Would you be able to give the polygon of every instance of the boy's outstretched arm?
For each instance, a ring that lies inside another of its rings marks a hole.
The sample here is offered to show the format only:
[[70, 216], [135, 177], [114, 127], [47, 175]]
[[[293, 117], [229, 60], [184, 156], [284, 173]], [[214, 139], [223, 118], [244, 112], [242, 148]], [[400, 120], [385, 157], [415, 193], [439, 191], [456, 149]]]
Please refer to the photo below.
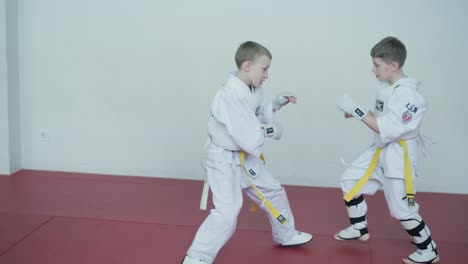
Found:
[[363, 122], [372, 130], [376, 133], [379, 134], [380, 134], [380, 131], [378, 125], [377, 120], [374, 115], [372, 111], [368, 111], [368, 113], [360, 120]]

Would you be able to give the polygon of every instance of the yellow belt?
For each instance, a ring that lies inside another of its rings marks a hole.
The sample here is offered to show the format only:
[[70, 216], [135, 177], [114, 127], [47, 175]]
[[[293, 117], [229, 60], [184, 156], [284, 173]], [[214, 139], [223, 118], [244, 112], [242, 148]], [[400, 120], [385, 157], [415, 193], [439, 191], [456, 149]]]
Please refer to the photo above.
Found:
[[[258, 198], [262, 201], [262, 206], [265, 205], [269, 213], [282, 224], [286, 223], [287, 219], [281, 214], [279, 212], [271, 203], [271, 202], [264, 197], [264, 196], [258, 189], [252, 181], [244, 166], [244, 161], [246, 154], [245, 152], [241, 151], [240, 150], [239, 156], [240, 164], [245, 175]], [[256, 210], [256, 206], [252, 206], [254, 207], [251, 207], [251, 211], [255, 211]], [[263, 154], [259, 157], [265, 162]]]
[[[412, 178], [412, 173], [411, 164], [408, 151], [408, 148], [405, 140], [397, 141], [404, 150], [404, 176], [406, 196], [409, 206], [415, 206], [415, 199], [414, 188]], [[378, 162], [381, 150], [381, 148], [377, 148], [374, 154], [369, 167], [365, 173], [353, 187], [349, 192], [344, 195], [344, 200], [348, 202], [354, 198], [359, 192], [361, 190], [372, 174]]]

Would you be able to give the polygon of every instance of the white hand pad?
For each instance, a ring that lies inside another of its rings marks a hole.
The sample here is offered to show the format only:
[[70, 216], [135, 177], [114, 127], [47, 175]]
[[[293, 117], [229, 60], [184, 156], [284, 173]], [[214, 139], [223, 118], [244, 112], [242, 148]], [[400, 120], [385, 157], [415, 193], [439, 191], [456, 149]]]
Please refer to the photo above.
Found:
[[358, 104], [353, 98], [346, 94], [343, 94], [342, 96], [338, 98], [337, 103], [338, 108], [342, 110], [343, 112], [351, 114], [360, 120], [367, 114], [367, 110], [366, 110], [359, 105]]

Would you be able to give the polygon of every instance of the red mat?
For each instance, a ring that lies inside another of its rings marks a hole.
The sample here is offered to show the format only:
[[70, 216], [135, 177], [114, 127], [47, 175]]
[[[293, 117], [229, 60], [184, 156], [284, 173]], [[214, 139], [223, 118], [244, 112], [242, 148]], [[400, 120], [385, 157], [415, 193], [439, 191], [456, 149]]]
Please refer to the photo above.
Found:
[[[202, 182], [198, 181], [53, 172], [24, 170], [12, 176], [0, 176], [0, 264], [62, 264], [85, 263], [90, 264], [117, 263], [180, 263], [198, 227], [209, 212], [198, 210]], [[390, 218], [382, 193], [365, 198], [369, 205], [368, 221], [371, 238], [368, 242], [351, 241], [347, 242], [333, 240], [332, 234], [349, 224], [340, 190], [333, 188], [286, 186], [287, 191], [298, 229], [315, 234], [313, 241], [304, 247], [284, 249], [272, 243], [269, 224], [263, 212], [248, 212], [250, 202], [246, 197], [244, 207], [239, 217], [238, 228], [233, 237], [219, 253], [216, 263], [228, 264], [241, 263], [348, 263], [372, 264], [401, 263], [401, 259], [416, 249], [397, 220]], [[418, 193], [416, 199], [422, 205], [421, 212], [430, 228], [437, 243], [443, 264], [456, 263], [468, 258], [468, 203], [468, 195], [428, 193]]]

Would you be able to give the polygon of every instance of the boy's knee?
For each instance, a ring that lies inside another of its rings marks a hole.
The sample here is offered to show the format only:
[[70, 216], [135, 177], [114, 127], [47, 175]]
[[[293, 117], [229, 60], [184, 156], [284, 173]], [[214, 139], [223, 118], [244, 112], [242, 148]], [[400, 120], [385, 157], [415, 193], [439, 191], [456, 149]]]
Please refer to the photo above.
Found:
[[284, 197], [286, 196], [286, 192], [284, 188], [280, 186], [279, 188], [273, 189], [269, 191], [264, 193], [265, 197], [270, 200], [278, 199], [279, 198]]
[[234, 205], [231, 205], [227, 206], [217, 207], [215, 210], [218, 215], [220, 215], [221, 218], [225, 225], [233, 225], [236, 221], [241, 209], [241, 206]]
[[344, 193], [348, 193], [353, 187], [356, 183], [356, 181], [346, 180], [341, 180], [340, 182], [341, 188]]
[[404, 210], [402, 210], [389, 206], [391, 216], [399, 221], [407, 219], [419, 219], [421, 218], [418, 212], [411, 212]]

